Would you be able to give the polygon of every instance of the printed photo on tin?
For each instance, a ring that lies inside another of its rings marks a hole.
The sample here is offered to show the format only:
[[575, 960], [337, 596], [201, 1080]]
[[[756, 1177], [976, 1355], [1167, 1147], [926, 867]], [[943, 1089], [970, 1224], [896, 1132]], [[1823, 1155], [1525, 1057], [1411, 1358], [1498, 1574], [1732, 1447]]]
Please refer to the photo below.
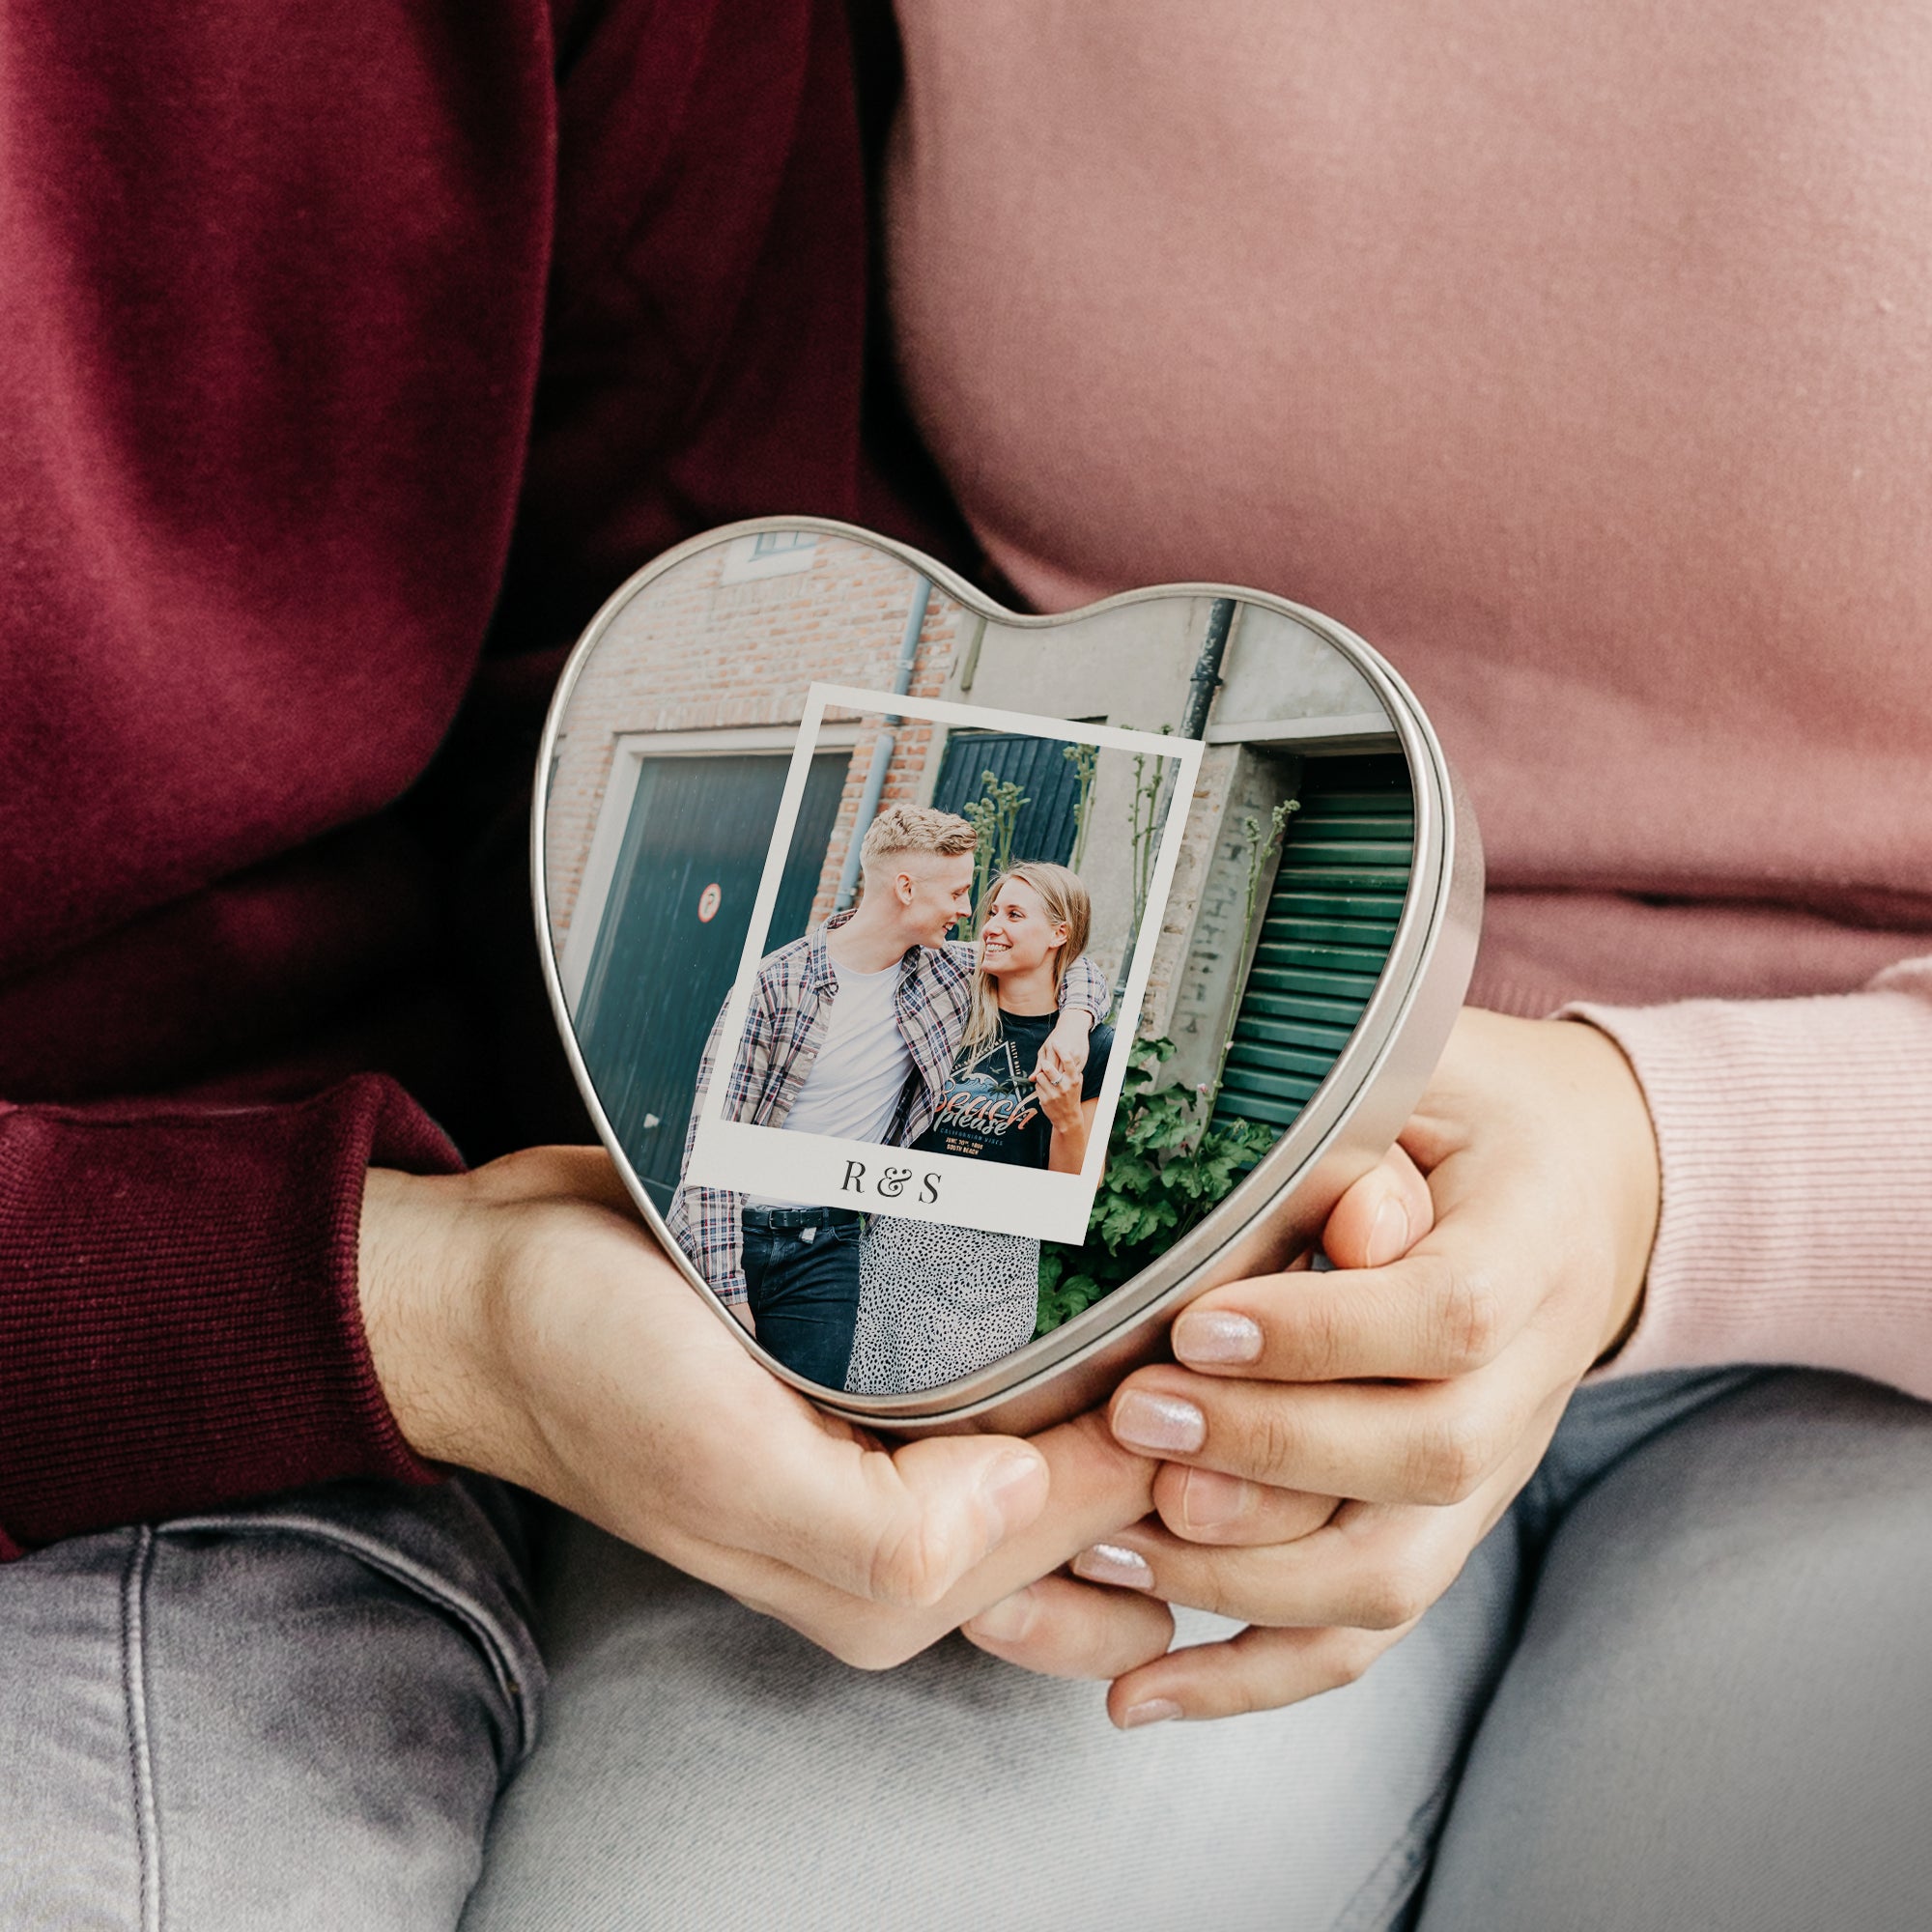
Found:
[[976, 609], [889, 546], [805, 525], [720, 535], [625, 591], [599, 619], [559, 697], [540, 824], [543, 916], [559, 1004], [593, 1115], [626, 1179], [706, 1287], [772, 1357], [810, 1383], [848, 1393], [903, 1396], [972, 1377], [1105, 1299], [1223, 1201], [1320, 1089], [1375, 991], [1408, 885], [1414, 806], [1394, 725], [1361, 676], [1324, 639], [1279, 610], [1233, 596], [1175, 590], [1044, 620]]
[[[981, 1318], [973, 1337], [957, 1338], [960, 1357], [1005, 1353], [1031, 1338], [1037, 1318], [1040, 1240], [1083, 1241], [1126, 1066], [1114, 1048], [1113, 1011], [1139, 1009], [1179, 847], [1172, 801], [1191, 798], [1200, 744], [850, 687], [810, 687], [737, 979], [708, 1041], [672, 1221], [714, 1287], [744, 1285], [761, 1334], [786, 1343], [773, 1352], [832, 1367], [808, 1351], [820, 1299], [859, 1296], [844, 1387], [902, 1386], [911, 1374], [950, 1379], [932, 1338], [968, 1287]], [[1065, 862], [1044, 856], [1062, 843], [1046, 823], [1018, 836], [1025, 787], [986, 765], [958, 810], [867, 789], [825, 840], [797, 827], [812, 757], [826, 721], [854, 721], [876, 743], [867, 772], [888, 770], [892, 736], [906, 724], [996, 734], [1032, 769], [1057, 757], [1071, 771], [1072, 845]], [[1110, 865], [1086, 877], [1094, 804], [1119, 783], [1132, 785], [1139, 815], [1124, 878]], [[809, 933], [773, 950], [765, 943], [786, 874], [810, 873], [816, 857], [819, 889]]]

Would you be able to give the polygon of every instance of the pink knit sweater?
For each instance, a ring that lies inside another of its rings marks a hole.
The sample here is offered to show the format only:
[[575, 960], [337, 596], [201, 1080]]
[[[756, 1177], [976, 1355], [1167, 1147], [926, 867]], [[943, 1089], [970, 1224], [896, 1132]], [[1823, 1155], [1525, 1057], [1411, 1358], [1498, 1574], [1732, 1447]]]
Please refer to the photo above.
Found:
[[1270, 587], [1335, 613], [1382, 648], [1421, 694], [1477, 801], [1493, 886], [1474, 998], [1531, 1014], [1571, 1003], [1622, 1042], [1643, 1082], [1663, 1151], [1663, 1214], [1642, 1318], [1617, 1371], [1737, 1360], [1849, 1368], [1932, 1397], [1932, 12], [1655, 0], [1458, 0], [1424, 10], [1381, 0], [1124, 0], [1103, 9], [1006, 0], [900, 0], [909, 86], [894, 155], [889, 233], [898, 347], [919, 417], [993, 557], [1041, 607], [1066, 607], [1139, 582], [1210, 576]]

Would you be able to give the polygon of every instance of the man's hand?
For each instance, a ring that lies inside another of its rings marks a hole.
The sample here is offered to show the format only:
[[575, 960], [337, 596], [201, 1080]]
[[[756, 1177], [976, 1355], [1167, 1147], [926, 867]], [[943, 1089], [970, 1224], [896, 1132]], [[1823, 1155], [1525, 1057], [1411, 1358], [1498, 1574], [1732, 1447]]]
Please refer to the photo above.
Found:
[[362, 1306], [376, 1370], [405, 1435], [422, 1456], [500, 1475], [538, 1492], [790, 1625], [850, 1663], [876, 1668], [904, 1660], [988, 1604], [1065, 1562], [1078, 1548], [1150, 1508], [1154, 1463], [1119, 1447], [1096, 1415], [1027, 1442], [988, 1435], [918, 1441], [891, 1451], [817, 1410], [757, 1364], [726, 1331], [636, 1219], [608, 1157], [598, 1149], [544, 1149], [514, 1155], [463, 1177], [423, 1179], [372, 1170], [365, 1197], [360, 1247]]
[[[1521, 1021], [1467, 1009], [1398, 1151], [1343, 1197], [1323, 1239], [1344, 1272], [1296, 1272], [1227, 1285], [1191, 1303], [1172, 1331], [1178, 1363], [1137, 1371], [1115, 1395], [1108, 1413], [1117, 1440], [1166, 1459], [1153, 1489], [1157, 1514], [1075, 1559], [1083, 1582], [1058, 1577], [978, 1618], [966, 1633], [987, 1649], [1038, 1669], [1113, 1677], [1108, 1708], [1118, 1723], [1220, 1716], [1291, 1702], [1354, 1678], [1444, 1591], [1537, 1465], [1577, 1381], [1634, 1322], [1660, 1208], [1658, 1154], [1641, 1092], [1616, 1045], [1583, 1024]], [[1251, 1626], [1232, 1640], [1167, 1653], [1163, 1601], [1208, 1607]]]
[[1091, 1031], [1095, 1017], [1084, 1008], [1069, 1006], [1061, 1009], [1057, 1023], [1040, 1048], [1036, 1060], [1035, 1078], [1064, 1076], [1071, 1083], [1071, 1091], [1077, 1094], [1089, 1056]]

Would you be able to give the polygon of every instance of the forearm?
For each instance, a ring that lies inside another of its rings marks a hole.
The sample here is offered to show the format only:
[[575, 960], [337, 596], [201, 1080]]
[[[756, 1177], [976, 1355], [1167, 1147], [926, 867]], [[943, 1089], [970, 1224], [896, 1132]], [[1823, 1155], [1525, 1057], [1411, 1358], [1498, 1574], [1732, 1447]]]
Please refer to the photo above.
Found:
[[1084, 1169], [1096, 1102], [1083, 1102], [1073, 1118], [1064, 1124], [1058, 1122], [1054, 1124], [1049, 1147], [1048, 1172], [1078, 1174]]
[[1088, 1136], [1084, 1125], [1076, 1128], [1055, 1131], [1051, 1141], [1048, 1167], [1052, 1173], [1079, 1174], [1084, 1166]]
[[1932, 962], [1913, 961], [1857, 994], [1803, 1000], [1692, 1003], [1636, 1010], [1584, 1006], [1573, 1010], [1618, 1040], [1641, 1082], [1656, 1128], [1662, 1171], [1662, 1209], [1640, 1317], [1604, 1375], [1752, 1360], [1848, 1370], [1932, 1399]]
[[1058, 1002], [1063, 1021], [1071, 1013], [1082, 1012], [1088, 1014], [1090, 1027], [1104, 1018], [1111, 1006], [1111, 985], [1091, 960], [1080, 958], [1064, 974], [1058, 992]]

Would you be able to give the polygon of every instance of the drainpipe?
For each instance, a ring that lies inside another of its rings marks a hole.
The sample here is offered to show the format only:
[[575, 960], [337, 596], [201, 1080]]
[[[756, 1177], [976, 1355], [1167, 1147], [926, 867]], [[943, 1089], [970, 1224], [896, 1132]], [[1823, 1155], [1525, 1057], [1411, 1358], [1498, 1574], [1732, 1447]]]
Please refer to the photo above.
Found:
[[[1211, 602], [1200, 653], [1189, 680], [1187, 701], [1177, 735], [1197, 740], [1204, 738], [1215, 694], [1223, 682], [1221, 672], [1236, 615], [1236, 600], [1219, 597]], [[1150, 836], [1157, 841], [1163, 836], [1173, 798], [1172, 781], [1163, 788], [1155, 806], [1154, 822]], [[1123, 994], [1132, 949], [1123, 956], [1112, 996], [1117, 1009]]]
[[1210, 607], [1203, 645], [1190, 680], [1187, 706], [1179, 730], [1181, 737], [1196, 739], [1204, 737], [1213, 697], [1222, 681], [1220, 674], [1235, 613], [1235, 599], [1217, 598]]
[[[1196, 739], [1204, 738], [1214, 696], [1223, 682], [1220, 674], [1232, 631], [1236, 605], [1234, 599], [1218, 598], [1211, 604], [1201, 650], [1189, 681], [1187, 704], [1177, 735]], [[1170, 782], [1157, 801], [1153, 836], [1157, 840], [1163, 832], [1172, 801], [1173, 788]]]
[[[878, 736], [842, 867], [834, 911], [849, 908], [856, 896], [864, 834], [876, 814], [895, 742], [895, 728], [903, 722], [898, 716], [888, 716]], [[909, 690], [931, 591], [931, 582], [921, 573], [917, 580], [895, 668], [894, 693], [902, 696]]]

